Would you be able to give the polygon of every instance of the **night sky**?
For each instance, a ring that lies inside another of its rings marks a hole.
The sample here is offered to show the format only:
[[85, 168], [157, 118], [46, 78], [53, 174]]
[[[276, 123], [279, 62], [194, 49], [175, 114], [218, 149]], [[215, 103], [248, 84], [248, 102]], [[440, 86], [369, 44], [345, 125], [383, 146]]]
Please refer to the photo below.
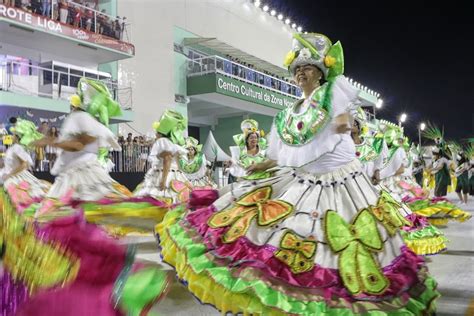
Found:
[[378, 117], [397, 122], [400, 114], [405, 111], [409, 115], [404, 129], [413, 140], [418, 140], [417, 127], [421, 121], [430, 121], [445, 129], [445, 137], [458, 140], [474, 136], [474, 12], [467, 7], [467, 1], [446, 1], [444, 6], [436, 6], [433, 1], [341, 1], [270, 0], [261, 2], [288, 16], [305, 30], [326, 34], [333, 42], [340, 40], [345, 51], [345, 74], [380, 94], [385, 106], [376, 113]]

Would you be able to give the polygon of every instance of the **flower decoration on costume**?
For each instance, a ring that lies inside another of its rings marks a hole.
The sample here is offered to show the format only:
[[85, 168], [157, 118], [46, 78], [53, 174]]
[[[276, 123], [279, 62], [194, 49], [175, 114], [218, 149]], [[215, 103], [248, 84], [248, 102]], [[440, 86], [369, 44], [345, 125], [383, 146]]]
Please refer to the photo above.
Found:
[[308, 240], [300, 238], [293, 231], [287, 230], [280, 241], [280, 249], [275, 253], [275, 257], [289, 266], [294, 274], [301, 273], [311, 270], [314, 266], [314, 258], [317, 246], [317, 242], [313, 240]]
[[159, 121], [153, 123], [153, 129], [157, 132], [166, 136], [169, 136], [170, 140], [174, 143], [181, 146], [185, 145], [185, 139], [183, 133], [186, 128], [187, 124], [187, 120], [179, 113], [173, 110], [166, 110], [162, 115]]
[[230, 243], [245, 235], [253, 219], [257, 217], [256, 221], [259, 226], [269, 226], [283, 219], [293, 211], [293, 205], [281, 200], [271, 200], [272, 189], [271, 186], [265, 186], [250, 192], [241, 197], [233, 206], [216, 213], [208, 221], [209, 226], [213, 228], [230, 227], [224, 235], [223, 240], [224, 243]]
[[286, 56], [284, 61], [284, 65], [285, 67], [289, 67], [293, 61], [296, 57], [296, 53], [294, 51], [290, 51]]
[[332, 251], [339, 255], [338, 261], [339, 273], [346, 289], [353, 295], [363, 293], [375, 295], [383, 293], [389, 285], [389, 281], [383, 274], [379, 265], [371, 253], [382, 250], [383, 243], [374, 218], [366, 208], [357, 214], [353, 221], [353, 224], [349, 224], [335, 211], [330, 210], [326, 212], [325, 221], [325, 227], [326, 239]]
[[319, 68], [323, 73], [326, 80], [330, 80], [344, 73], [344, 59], [342, 46], [340, 42], [338, 42], [333, 45], [329, 39], [324, 35], [316, 33], [308, 33], [306, 34], [298, 33], [293, 35], [294, 39], [293, 41], [292, 50], [285, 56], [284, 65], [293, 75], [298, 66], [313, 65]]

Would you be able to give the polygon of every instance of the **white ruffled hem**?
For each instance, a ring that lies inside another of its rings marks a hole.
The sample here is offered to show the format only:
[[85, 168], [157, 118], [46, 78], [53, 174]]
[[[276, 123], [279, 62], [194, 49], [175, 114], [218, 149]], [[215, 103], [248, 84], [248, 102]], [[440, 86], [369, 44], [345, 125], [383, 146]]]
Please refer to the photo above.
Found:
[[83, 201], [96, 201], [108, 197], [127, 197], [124, 193], [117, 189], [119, 185], [107, 172], [97, 159], [95, 160], [79, 163], [74, 166], [69, 168], [57, 176], [54, 183], [49, 191], [47, 195], [48, 198], [59, 199], [65, 196], [72, 191], [72, 199]]

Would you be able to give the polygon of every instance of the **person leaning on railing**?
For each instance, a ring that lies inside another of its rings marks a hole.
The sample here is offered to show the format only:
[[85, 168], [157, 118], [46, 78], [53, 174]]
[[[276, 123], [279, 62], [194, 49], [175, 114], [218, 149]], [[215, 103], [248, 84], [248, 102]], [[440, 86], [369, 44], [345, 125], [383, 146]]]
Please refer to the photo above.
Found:
[[59, 3], [59, 16], [60, 22], [65, 24], [68, 23], [69, 9], [69, 5], [67, 0], [60, 0]]

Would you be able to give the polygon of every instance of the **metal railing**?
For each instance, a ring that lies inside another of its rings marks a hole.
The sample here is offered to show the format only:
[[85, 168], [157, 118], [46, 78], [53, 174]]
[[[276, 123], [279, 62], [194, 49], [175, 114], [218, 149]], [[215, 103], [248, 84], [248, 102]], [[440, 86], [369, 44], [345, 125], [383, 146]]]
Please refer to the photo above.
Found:
[[84, 5], [68, 0], [60, 0], [56, 1], [46, 0], [33, 3], [29, 2], [15, 6], [15, 1], [11, 1], [10, 5], [26, 11], [41, 15], [53, 20], [92, 32], [104, 35], [122, 41], [131, 43], [131, 24], [126, 22], [126, 18], [115, 17], [103, 12], [96, 10], [88, 5]]
[[[105, 83], [109, 89], [114, 100], [118, 102], [123, 109], [132, 109], [133, 98], [131, 86], [121, 87], [114, 81], [100, 74], [83, 70], [78, 70], [73, 68], [53, 65], [52, 69], [14, 61], [8, 61], [0, 64], [0, 90], [8, 91], [20, 94], [30, 95], [63, 100], [68, 100], [70, 96], [76, 92], [78, 81], [83, 77], [99, 80]], [[56, 70], [53, 68], [60, 68], [63, 70]]]
[[297, 86], [286, 81], [258, 71], [254, 69], [218, 56], [208, 56], [200, 58], [188, 60], [188, 77], [204, 75], [210, 73], [219, 73], [238, 80], [283, 94], [292, 97], [299, 98], [302, 94], [301, 89]]

